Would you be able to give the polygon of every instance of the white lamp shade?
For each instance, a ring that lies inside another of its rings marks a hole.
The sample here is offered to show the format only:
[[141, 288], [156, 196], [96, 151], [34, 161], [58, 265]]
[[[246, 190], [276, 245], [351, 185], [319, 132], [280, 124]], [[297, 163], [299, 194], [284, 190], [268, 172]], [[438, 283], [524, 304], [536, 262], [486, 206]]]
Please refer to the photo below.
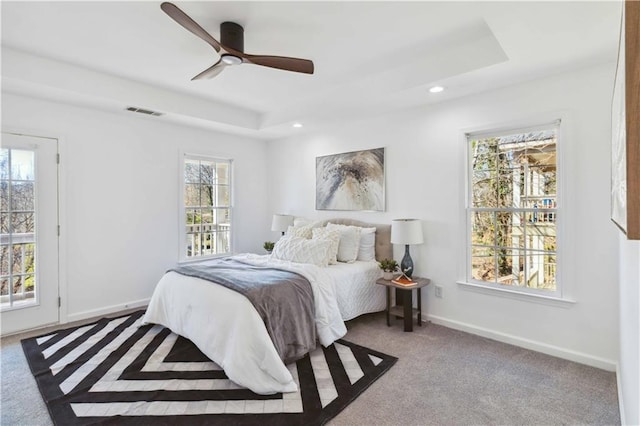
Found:
[[414, 244], [422, 244], [423, 242], [422, 224], [420, 220], [416, 219], [392, 219], [391, 236], [391, 244], [398, 244], [409, 245]]
[[272, 231], [284, 232], [287, 231], [288, 227], [293, 224], [293, 216], [289, 215], [275, 214], [273, 216], [271, 228]]

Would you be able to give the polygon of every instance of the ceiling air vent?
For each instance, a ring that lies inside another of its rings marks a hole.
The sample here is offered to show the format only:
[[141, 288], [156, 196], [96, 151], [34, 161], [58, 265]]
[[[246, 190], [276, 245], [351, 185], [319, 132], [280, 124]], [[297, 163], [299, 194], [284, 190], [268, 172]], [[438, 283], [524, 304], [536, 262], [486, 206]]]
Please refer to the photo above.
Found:
[[127, 107], [126, 110], [129, 111], [154, 116], [159, 116], [163, 115], [162, 113], [154, 111], [141, 108], [133, 107]]

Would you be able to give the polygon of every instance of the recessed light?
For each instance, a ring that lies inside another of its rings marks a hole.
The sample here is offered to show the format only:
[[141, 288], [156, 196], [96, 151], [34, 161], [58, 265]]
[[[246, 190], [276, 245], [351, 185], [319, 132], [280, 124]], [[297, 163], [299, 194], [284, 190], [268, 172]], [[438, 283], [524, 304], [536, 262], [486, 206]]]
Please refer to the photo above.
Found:
[[292, 127], [297, 128], [301, 128], [304, 126], [302, 125], [304, 124], [300, 123], [297, 122], [293, 124]]
[[438, 93], [443, 91], [444, 89], [444, 87], [440, 86], [434, 86], [429, 89], [429, 92], [434, 93]]

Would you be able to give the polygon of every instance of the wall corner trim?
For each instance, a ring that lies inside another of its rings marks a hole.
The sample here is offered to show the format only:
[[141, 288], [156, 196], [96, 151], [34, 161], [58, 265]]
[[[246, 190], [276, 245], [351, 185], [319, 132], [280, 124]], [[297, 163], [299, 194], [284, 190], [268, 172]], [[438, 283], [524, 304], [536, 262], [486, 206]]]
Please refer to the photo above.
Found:
[[617, 391], [619, 406], [619, 411], [620, 415], [621, 425], [626, 425], [624, 405], [621, 379], [620, 364], [616, 362], [616, 377]]

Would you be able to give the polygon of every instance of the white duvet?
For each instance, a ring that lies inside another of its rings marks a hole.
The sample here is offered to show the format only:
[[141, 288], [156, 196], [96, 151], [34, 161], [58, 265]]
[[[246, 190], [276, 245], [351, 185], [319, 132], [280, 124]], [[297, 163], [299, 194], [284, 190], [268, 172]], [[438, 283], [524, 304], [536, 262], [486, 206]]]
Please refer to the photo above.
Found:
[[335, 265], [330, 265], [326, 270], [333, 277], [336, 287], [335, 287], [339, 310], [344, 321], [347, 321], [366, 313], [378, 312], [386, 309], [386, 287], [381, 285], [376, 285], [376, 280], [382, 277], [382, 272], [375, 261], [358, 261], [348, 264], [339, 262]]
[[[259, 394], [271, 394], [279, 392], [295, 392], [297, 387], [290, 372], [279, 357], [262, 320], [250, 301], [240, 293], [198, 278], [184, 276], [174, 272], [168, 272], [158, 283], [143, 319], [143, 324], [149, 323], [160, 324], [189, 339], [207, 356], [222, 367], [230, 380]], [[235, 260], [257, 266], [269, 266], [297, 273], [305, 277], [311, 284], [314, 296], [317, 334], [321, 344], [326, 347], [345, 335], [347, 330], [340, 313], [335, 291], [335, 280], [325, 269], [316, 266], [272, 259], [268, 256], [244, 254], [234, 256]]]

